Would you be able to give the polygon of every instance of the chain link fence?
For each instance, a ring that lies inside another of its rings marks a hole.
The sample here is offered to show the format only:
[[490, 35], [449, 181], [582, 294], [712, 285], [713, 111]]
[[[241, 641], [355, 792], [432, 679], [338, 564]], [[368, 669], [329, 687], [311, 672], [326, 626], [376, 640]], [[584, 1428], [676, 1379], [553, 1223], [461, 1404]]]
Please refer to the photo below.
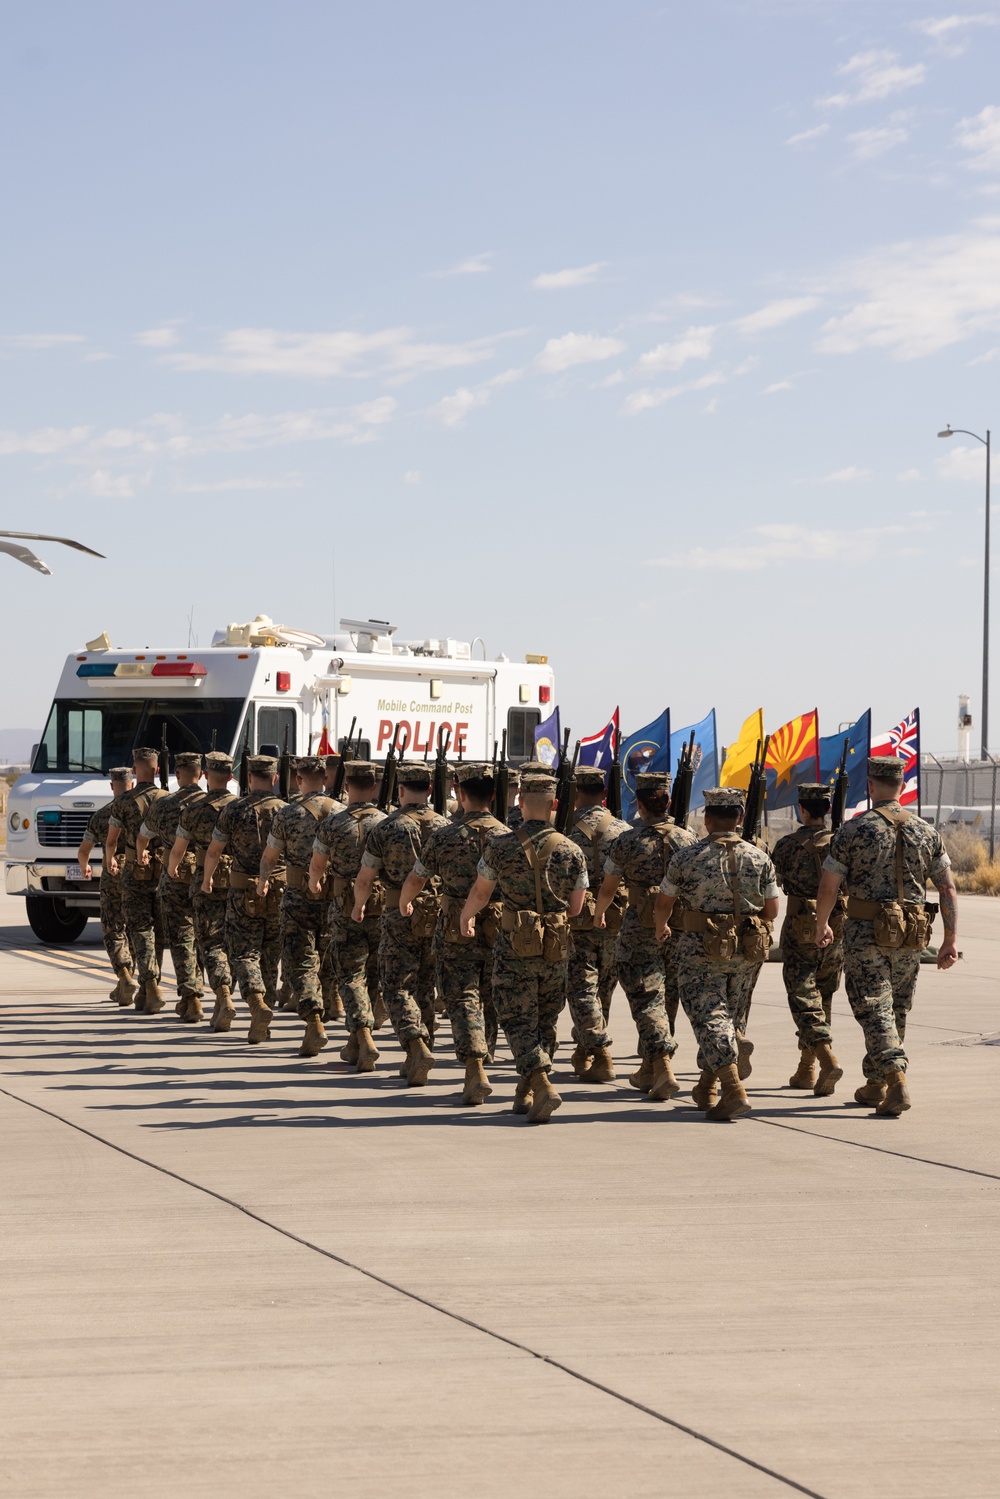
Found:
[[994, 760], [962, 762], [940, 758], [926, 753], [921, 756], [921, 809], [923, 817], [937, 825], [962, 824], [975, 831], [988, 848], [991, 861], [995, 858], [1000, 832], [997, 817], [998, 780], [1000, 776], [1000, 764]]

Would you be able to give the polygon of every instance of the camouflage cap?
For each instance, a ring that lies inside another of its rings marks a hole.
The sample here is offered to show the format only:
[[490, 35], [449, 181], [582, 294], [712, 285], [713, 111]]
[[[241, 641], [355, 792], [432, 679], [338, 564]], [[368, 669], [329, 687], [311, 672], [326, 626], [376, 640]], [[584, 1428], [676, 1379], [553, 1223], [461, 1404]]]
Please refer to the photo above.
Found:
[[325, 774], [326, 768], [324, 761], [320, 757], [310, 756], [302, 756], [295, 761], [295, 770], [297, 774], [308, 776], [319, 776]]
[[278, 760], [272, 756], [264, 755], [255, 755], [248, 758], [248, 767], [249, 773], [258, 776], [274, 778], [278, 770]]
[[526, 774], [535, 774], [552, 775], [553, 771], [552, 767], [538, 760], [527, 760], [522, 762], [518, 769], [519, 775], [523, 777]]
[[527, 774], [522, 773], [520, 781], [520, 791], [528, 796], [533, 795], [554, 794], [557, 786], [556, 778], [547, 772], [533, 770]]
[[705, 791], [705, 810], [718, 810], [724, 812], [738, 811], [745, 806], [746, 794], [740, 787], [716, 787]]
[[587, 791], [595, 791], [604, 790], [606, 782], [606, 773], [598, 766], [577, 766], [575, 773], [575, 783], [578, 788]]
[[159, 750], [148, 747], [140, 747], [132, 750], [132, 759], [133, 763], [140, 761], [149, 762], [149, 761], [156, 762], [159, 757]]
[[203, 759], [201, 752], [178, 752], [174, 757], [174, 765], [175, 769], [183, 768], [188, 769], [198, 768], [201, 771]]
[[799, 802], [814, 800], [829, 799], [831, 795], [831, 789], [829, 785], [818, 783], [801, 783], [797, 789], [797, 798]]
[[348, 761], [345, 770], [345, 776], [346, 780], [376, 778], [382, 774], [382, 766], [373, 762], [361, 760]]
[[518, 767], [508, 765], [507, 770], [510, 785], [515, 785], [520, 781], [521, 769]]
[[122, 781], [132, 776], [132, 765], [112, 767], [108, 772], [109, 779], [118, 781]]
[[218, 773], [231, 771], [233, 764], [232, 756], [219, 751], [211, 751], [205, 757], [206, 769], [214, 773]]
[[635, 789], [637, 794], [669, 791], [671, 786], [671, 776], [669, 772], [659, 772], [645, 771], [636, 773], [635, 778]]
[[868, 776], [873, 779], [901, 782], [904, 778], [904, 764], [902, 760], [893, 756], [873, 756], [868, 758]]
[[427, 762], [417, 761], [415, 762], [403, 762], [398, 765], [396, 773], [398, 784], [417, 788], [431, 785], [432, 766]]
[[483, 762], [463, 761], [453, 767], [453, 777], [460, 784], [473, 780], [493, 779], [495, 774], [493, 765], [489, 762]]

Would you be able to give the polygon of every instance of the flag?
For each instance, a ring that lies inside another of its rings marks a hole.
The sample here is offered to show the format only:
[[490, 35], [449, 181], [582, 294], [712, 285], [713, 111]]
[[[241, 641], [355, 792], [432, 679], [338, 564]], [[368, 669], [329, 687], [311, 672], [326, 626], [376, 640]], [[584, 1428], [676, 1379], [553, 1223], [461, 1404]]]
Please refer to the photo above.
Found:
[[746, 719], [735, 744], [731, 745], [720, 773], [720, 786], [735, 786], [746, 790], [749, 784], [750, 769], [764, 736], [763, 723], [763, 709], [758, 709]]
[[560, 715], [558, 705], [549, 717], [537, 726], [534, 732], [534, 758], [554, 770], [558, 762], [561, 745]]
[[635, 788], [635, 774], [647, 771], [670, 771], [670, 716], [668, 708], [651, 723], [625, 739], [621, 746], [622, 782], [622, 818], [630, 822], [636, 813]]
[[819, 740], [820, 767], [819, 782], [829, 785], [832, 798], [846, 739], [848, 785], [844, 818], [849, 819], [867, 809], [867, 762], [871, 732], [871, 716], [869, 708], [845, 732], [823, 737]]
[[322, 721], [322, 731], [319, 743], [315, 752], [317, 756], [324, 757], [335, 753], [329, 738], [328, 730], [329, 716], [327, 704], [321, 695], [320, 702]]
[[819, 756], [818, 711], [814, 710], [789, 721], [770, 736], [765, 764], [766, 782], [766, 804], [768, 808], [794, 807], [797, 803], [797, 788], [801, 783], [819, 781]]
[[919, 807], [920, 795], [920, 750], [919, 707], [886, 733], [872, 739], [869, 753], [873, 756], [895, 757], [904, 761], [904, 781], [900, 802], [903, 806], [910, 804]]
[[715, 710], [713, 708], [707, 717], [698, 723], [672, 733], [670, 737], [670, 768], [675, 774], [682, 747], [688, 743], [693, 729], [695, 735], [693, 753], [694, 774], [691, 793], [690, 810], [703, 806], [705, 791], [718, 784], [718, 764], [716, 738]]
[[619, 730], [619, 711], [617, 706], [611, 719], [599, 733], [581, 739], [578, 764], [593, 766], [607, 770], [613, 761], [615, 737]]

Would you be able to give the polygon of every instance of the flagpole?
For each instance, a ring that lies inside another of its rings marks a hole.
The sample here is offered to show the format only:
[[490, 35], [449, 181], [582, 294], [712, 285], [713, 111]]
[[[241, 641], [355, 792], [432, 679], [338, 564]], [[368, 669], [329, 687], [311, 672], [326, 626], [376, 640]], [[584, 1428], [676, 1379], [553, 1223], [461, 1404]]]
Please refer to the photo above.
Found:
[[989, 760], [988, 741], [989, 687], [990, 560], [990, 498], [991, 436], [990, 429], [986, 429], [986, 438], [968, 429], [954, 429], [949, 425], [937, 434], [939, 438], [947, 438], [957, 434], [968, 435], [983, 444], [986, 450], [985, 483], [984, 575], [983, 605], [982, 688], [981, 719], [981, 760]]

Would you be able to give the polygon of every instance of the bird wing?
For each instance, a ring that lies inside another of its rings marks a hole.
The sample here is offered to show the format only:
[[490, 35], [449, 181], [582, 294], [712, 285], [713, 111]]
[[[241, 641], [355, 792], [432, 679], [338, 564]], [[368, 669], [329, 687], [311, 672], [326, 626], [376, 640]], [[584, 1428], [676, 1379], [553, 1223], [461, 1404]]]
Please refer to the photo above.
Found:
[[[51, 569], [28, 548], [6, 541], [0, 541], [0, 552], [7, 553], [39, 572], [46, 575], [51, 575]], [[0, 533], [2, 535], [11, 533]]]
[[10, 537], [27, 540], [51, 541], [66, 545], [72, 548], [103, 559], [105, 555], [98, 552], [76, 541], [69, 538], [38, 533], [25, 533], [13, 531], [0, 530], [0, 537]]

